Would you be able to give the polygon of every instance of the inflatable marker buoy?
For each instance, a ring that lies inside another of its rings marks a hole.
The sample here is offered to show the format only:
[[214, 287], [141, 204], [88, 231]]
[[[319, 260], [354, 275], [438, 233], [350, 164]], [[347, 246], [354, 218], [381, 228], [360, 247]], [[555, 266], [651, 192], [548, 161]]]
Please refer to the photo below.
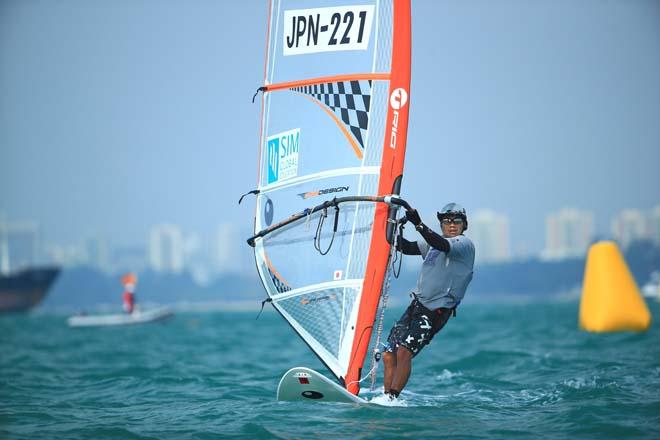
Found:
[[592, 332], [645, 331], [649, 328], [651, 321], [651, 314], [616, 243], [609, 241], [604, 241], [593, 244], [590, 248], [587, 256], [579, 314], [579, 328]]

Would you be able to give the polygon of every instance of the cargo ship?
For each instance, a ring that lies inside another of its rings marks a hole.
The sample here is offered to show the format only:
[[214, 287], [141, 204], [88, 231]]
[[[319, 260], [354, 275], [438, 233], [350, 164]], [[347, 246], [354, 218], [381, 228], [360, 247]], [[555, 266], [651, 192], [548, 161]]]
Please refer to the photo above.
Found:
[[50, 267], [34, 268], [25, 269], [9, 275], [0, 275], [0, 314], [26, 311], [34, 307], [42, 301], [60, 272], [60, 268]]

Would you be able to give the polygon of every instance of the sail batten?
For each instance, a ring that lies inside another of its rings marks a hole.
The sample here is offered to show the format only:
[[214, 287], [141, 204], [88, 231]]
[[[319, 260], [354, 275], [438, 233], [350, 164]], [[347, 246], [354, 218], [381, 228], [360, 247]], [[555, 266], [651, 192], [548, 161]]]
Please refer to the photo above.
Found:
[[365, 80], [378, 81], [388, 81], [390, 78], [390, 73], [376, 72], [374, 73], [358, 73], [314, 78], [298, 80], [280, 83], [270, 84], [264, 86], [264, 92], [270, 92], [280, 90], [313, 85], [339, 83], [340, 82]]
[[339, 168], [294, 178], [281, 182], [276, 182], [276, 183], [263, 186], [260, 190], [261, 193], [276, 189], [280, 189], [295, 185], [312, 181], [320, 180], [325, 178], [349, 175], [358, 175], [365, 174], [380, 175], [380, 167], [374, 166], [367, 167], [363, 166], [361, 167], [355, 167]]
[[317, 291], [321, 291], [346, 287], [351, 288], [359, 288], [364, 280], [360, 279], [353, 279], [351, 280], [347, 280], [328, 282], [307, 286], [303, 288], [295, 289], [279, 294], [275, 294], [271, 296], [273, 302], [275, 303], [278, 301], [294, 297], [298, 297], [308, 293], [312, 293]]
[[258, 188], [254, 236], [247, 241], [254, 246], [258, 272], [275, 308], [335, 376], [355, 395], [359, 390], [357, 383], [371, 335], [390, 249], [385, 231], [394, 211], [389, 209], [384, 196], [398, 194], [405, 157], [410, 69], [410, 0], [356, 0], [355, 4], [337, 1], [272, 0], [269, 6], [268, 37], [262, 103]]

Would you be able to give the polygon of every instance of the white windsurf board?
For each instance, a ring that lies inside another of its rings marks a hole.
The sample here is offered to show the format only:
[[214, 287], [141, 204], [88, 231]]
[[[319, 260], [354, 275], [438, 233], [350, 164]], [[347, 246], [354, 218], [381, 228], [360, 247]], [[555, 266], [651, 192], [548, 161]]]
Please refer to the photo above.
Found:
[[336, 383], [319, 373], [311, 369], [304, 367], [295, 367], [286, 372], [281, 379], [277, 391], [277, 400], [284, 401], [306, 401], [335, 402], [359, 404], [368, 404], [368, 401], [358, 396], [352, 394], [340, 385]]

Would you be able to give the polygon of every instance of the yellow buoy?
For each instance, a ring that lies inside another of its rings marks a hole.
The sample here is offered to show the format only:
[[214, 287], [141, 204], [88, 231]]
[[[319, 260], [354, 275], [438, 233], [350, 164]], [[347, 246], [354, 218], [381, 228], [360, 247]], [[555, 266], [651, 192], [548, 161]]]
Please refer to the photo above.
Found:
[[649, 328], [651, 321], [651, 314], [620, 251], [615, 243], [610, 241], [603, 241], [593, 244], [590, 248], [587, 257], [579, 315], [579, 324], [582, 329], [593, 332], [638, 331], [644, 331]]

